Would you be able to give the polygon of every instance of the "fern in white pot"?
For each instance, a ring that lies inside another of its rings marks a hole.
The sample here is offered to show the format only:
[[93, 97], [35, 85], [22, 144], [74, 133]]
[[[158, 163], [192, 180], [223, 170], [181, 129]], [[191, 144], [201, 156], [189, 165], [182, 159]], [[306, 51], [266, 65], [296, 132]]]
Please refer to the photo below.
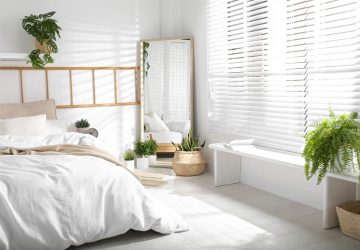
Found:
[[149, 165], [152, 166], [156, 166], [157, 158], [156, 152], [158, 148], [158, 145], [155, 140], [151, 137], [150, 137], [144, 142], [146, 150], [145, 156], [146, 155], [147, 155], [149, 159]]
[[131, 171], [133, 171], [135, 167], [135, 154], [133, 150], [129, 149], [128, 149], [124, 152], [123, 156], [125, 164], [125, 167]]
[[136, 155], [136, 168], [139, 169], [148, 169], [149, 167], [149, 159], [146, 154], [146, 152], [147, 152], [145, 143], [138, 139], [134, 144], [134, 151]]

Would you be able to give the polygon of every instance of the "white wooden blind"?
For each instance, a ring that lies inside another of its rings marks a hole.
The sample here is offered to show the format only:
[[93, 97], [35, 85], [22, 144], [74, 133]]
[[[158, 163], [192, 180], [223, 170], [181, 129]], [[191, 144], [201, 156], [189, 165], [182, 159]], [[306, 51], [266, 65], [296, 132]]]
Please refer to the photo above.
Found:
[[314, 51], [308, 54], [309, 60], [308, 70], [309, 72], [308, 93], [307, 97], [308, 109], [308, 114], [307, 121], [309, 125], [320, 117], [327, 115], [329, 104], [338, 113], [346, 111], [360, 111], [360, 103], [359, 99], [360, 95], [360, 60], [360, 39], [359, 32], [360, 25], [359, 4], [359, 0], [330, 0], [317, 1], [318, 17], [316, 24], [316, 41]]
[[360, 111], [359, 65], [360, 61], [359, 24], [359, 0], [208, 0], [208, 74], [211, 106], [209, 115], [212, 132], [240, 137], [255, 138], [258, 145], [294, 152], [300, 152], [304, 141], [302, 135], [311, 128], [313, 122], [327, 115], [330, 106], [337, 112]]

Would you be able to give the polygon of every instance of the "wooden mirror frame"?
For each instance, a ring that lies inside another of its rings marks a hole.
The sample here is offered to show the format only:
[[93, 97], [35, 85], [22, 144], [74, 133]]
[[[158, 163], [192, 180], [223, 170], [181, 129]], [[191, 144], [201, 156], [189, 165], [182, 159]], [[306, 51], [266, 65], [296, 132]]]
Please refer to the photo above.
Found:
[[[141, 101], [140, 110], [140, 138], [144, 141], [144, 114], [145, 110], [144, 103], [144, 63], [143, 65], [144, 59], [143, 57], [144, 53], [144, 48], [143, 46], [144, 42], [162, 41], [177, 40], [190, 40], [190, 65], [189, 63], [190, 71], [190, 98], [189, 102], [190, 114], [190, 127], [193, 131], [194, 120], [193, 113], [194, 99], [193, 101], [194, 91], [194, 42], [193, 37], [189, 36], [182, 36], [180, 37], [158, 38], [152, 39], [148, 39], [140, 40], [139, 42], [140, 54], [139, 52], [140, 74], [139, 72], [140, 78], [140, 103]], [[159, 153], [172, 153], [176, 151], [175, 147], [170, 143], [158, 143], [159, 147], [157, 151]]]

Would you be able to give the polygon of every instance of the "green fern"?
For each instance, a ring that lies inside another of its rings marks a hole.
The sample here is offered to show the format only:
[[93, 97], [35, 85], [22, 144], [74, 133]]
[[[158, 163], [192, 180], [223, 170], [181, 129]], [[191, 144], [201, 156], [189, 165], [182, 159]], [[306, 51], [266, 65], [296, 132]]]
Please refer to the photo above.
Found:
[[148, 138], [148, 139], [144, 141], [145, 149], [145, 155], [149, 156], [150, 155], [155, 155], [158, 148], [158, 145], [156, 141], [151, 137]]
[[360, 170], [360, 160], [358, 156], [360, 156], [360, 123], [356, 121], [359, 113], [343, 114], [337, 117], [331, 109], [330, 111], [329, 118], [324, 119], [320, 122], [315, 123], [315, 129], [305, 135], [306, 142], [303, 154], [305, 161], [305, 174], [308, 180], [317, 174], [317, 183], [320, 184], [327, 172], [341, 172], [353, 170], [353, 158], [356, 154], [358, 163], [358, 167]]

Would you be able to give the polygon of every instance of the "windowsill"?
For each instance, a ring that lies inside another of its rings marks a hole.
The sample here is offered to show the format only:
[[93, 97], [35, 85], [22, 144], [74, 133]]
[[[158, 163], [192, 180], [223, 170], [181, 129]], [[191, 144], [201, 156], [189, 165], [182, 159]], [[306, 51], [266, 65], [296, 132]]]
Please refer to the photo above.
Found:
[[303, 168], [305, 163], [304, 159], [299, 155], [275, 151], [270, 150], [270, 149], [258, 146], [250, 145], [244, 145], [239, 151], [235, 151], [227, 148], [223, 145], [226, 143], [215, 143], [209, 145], [209, 148], [219, 151], [237, 155], [256, 159], [274, 163], [293, 167], [298, 168]]

